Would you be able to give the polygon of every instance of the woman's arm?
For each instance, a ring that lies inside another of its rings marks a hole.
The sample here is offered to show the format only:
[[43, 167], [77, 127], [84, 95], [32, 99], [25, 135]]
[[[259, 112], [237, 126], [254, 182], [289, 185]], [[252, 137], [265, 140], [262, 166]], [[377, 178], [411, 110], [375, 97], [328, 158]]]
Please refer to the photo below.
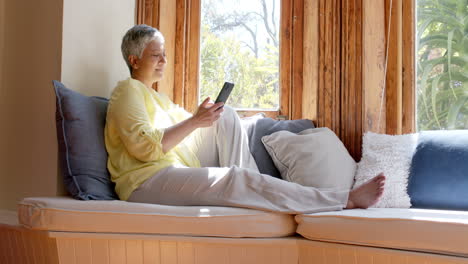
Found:
[[206, 98], [199, 107], [196, 112], [193, 116], [169, 128], [165, 129], [163, 137], [161, 143], [163, 152], [166, 153], [182, 141], [186, 137], [191, 133], [198, 128], [211, 126], [220, 116], [223, 111], [223, 103], [212, 104], [208, 102], [210, 98]]
[[127, 84], [123, 83], [115, 89], [109, 103], [107, 117], [107, 122], [112, 123], [115, 130], [129, 154], [133, 157], [143, 162], [147, 162], [159, 160], [164, 154], [161, 142], [164, 135], [164, 130], [155, 128], [151, 123], [149, 114], [145, 104], [145, 96], [142, 90]]

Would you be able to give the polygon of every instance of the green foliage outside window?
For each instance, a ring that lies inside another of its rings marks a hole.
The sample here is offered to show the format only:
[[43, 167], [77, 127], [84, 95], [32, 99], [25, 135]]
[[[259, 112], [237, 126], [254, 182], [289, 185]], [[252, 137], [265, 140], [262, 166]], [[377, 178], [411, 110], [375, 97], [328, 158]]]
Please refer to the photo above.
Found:
[[417, 0], [417, 34], [416, 38], [417, 44], [417, 122], [418, 130], [463, 129], [468, 129], [468, 0]]
[[[234, 108], [249, 109], [277, 110], [279, 106], [279, 44], [277, 40], [277, 32], [272, 31], [267, 40], [261, 39], [256, 33], [259, 27], [267, 27], [263, 24], [263, 19], [266, 14], [271, 14], [271, 5], [267, 5], [266, 0], [257, 0], [257, 4], [267, 7], [264, 13], [257, 13], [235, 10], [231, 12], [217, 13], [224, 1], [204, 0], [202, 7], [200, 85], [200, 100], [204, 100], [207, 96], [214, 100], [225, 81], [234, 82], [235, 86], [227, 103]], [[245, 32], [244, 39], [234, 37], [233, 31], [239, 33]], [[276, 25], [267, 25], [271, 28]]]

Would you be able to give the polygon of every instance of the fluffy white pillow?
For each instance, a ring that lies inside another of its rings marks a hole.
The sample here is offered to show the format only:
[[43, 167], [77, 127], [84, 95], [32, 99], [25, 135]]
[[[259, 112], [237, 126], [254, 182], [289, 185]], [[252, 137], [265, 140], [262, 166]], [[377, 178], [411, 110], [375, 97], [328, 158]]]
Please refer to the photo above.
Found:
[[372, 207], [380, 207], [407, 208], [411, 206], [409, 195], [407, 193], [407, 188], [409, 172], [412, 157], [417, 144], [418, 134], [394, 135], [379, 134], [368, 132], [363, 135], [363, 143], [362, 158], [358, 165], [357, 172], [355, 178], [355, 182], [353, 189], [359, 186], [382, 171], [386, 177], [386, 182], [383, 195], [379, 202]]
[[303, 185], [312, 187], [342, 190], [349, 190], [352, 186], [356, 168], [356, 163], [334, 132], [327, 128], [320, 128], [308, 129], [296, 134], [286, 131], [280, 131], [261, 138], [264, 145], [281, 174], [283, 179]]

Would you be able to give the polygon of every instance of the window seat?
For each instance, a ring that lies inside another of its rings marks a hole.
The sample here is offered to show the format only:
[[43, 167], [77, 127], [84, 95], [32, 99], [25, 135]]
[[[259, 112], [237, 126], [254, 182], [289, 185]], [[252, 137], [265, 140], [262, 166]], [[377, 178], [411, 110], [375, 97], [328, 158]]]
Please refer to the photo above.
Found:
[[450, 255], [468, 258], [468, 212], [444, 210], [387, 208], [370, 208], [365, 210], [359, 209], [303, 215], [296, 216], [296, 220], [299, 224], [297, 232], [308, 239], [320, 241], [385, 248]]
[[29, 228], [39, 230], [77, 232], [110, 233], [153, 234], [195, 236], [222, 237], [253, 237], [258, 238], [283, 237], [295, 234], [296, 224], [293, 216], [289, 215], [272, 213], [249, 209], [229, 207], [201, 206], [169, 206], [153, 204], [133, 203], [118, 200], [108, 201], [84, 201], [76, 200], [70, 197], [41, 197], [37, 198], [26, 198], [18, 204], [18, 214], [20, 223]]
[[445, 210], [376, 208], [365, 210], [353, 210], [292, 216], [239, 208], [217, 207], [180, 207], [110, 201], [81, 201], [66, 197], [39, 197], [25, 199], [19, 203], [17, 221], [11, 212], [3, 215], [0, 219], [10, 219], [0, 225], [0, 263], [67, 263], [161, 263], [277, 263], [281, 264], [304, 263], [406, 264], [415, 263], [468, 263], [468, 212]]

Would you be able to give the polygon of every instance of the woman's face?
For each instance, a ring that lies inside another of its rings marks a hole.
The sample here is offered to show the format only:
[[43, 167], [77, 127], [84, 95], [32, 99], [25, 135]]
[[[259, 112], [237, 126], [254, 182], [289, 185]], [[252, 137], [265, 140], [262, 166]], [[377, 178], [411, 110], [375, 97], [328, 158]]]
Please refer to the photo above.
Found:
[[142, 54], [141, 58], [136, 58], [133, 65], [133, 70], [132, 75], [138, 76], [139, 78], [143, 79], [147, 82], [153, 83], [161, 80], [163, 76], [164, 70], [167, 63], [165, 50], [164, 45], [158, 40], [153, 40], [147, 45]]

